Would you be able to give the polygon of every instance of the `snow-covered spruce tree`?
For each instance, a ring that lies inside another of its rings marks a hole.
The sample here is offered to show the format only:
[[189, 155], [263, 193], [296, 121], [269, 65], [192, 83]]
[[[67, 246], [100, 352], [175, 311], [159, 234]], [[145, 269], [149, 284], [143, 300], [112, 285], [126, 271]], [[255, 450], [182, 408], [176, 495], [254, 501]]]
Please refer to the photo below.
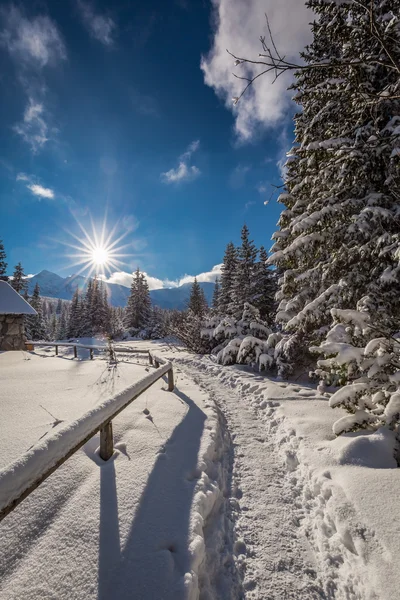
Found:
[[235, 317], [240, 318], [246, 303], [253, 304], [257, 296], [257, 289], [258, 271], [256, 267], [257, 251], [253, 241], [249, 239], [249, 230], [246, 224], [242, 227], [241, 236], [241, 244], [237, 250], [237, 260], [233, 282], [233, 300], [234, 306], [233, 313]]
[[85, 295], [83, 301], [84, 309], [83, 307], [84, 315], [83, 315], [82, 332], [81, 330], [82, 335], [89, 337], [93, 336], [93, 307], [94, 302], [93, 298], [94, 294], [94, 284], [93, 279], [89, 278], [86, 288]]
[[148, 336], [149, 339], [160, 339], [164, 338], [167, 334], [166, 319], [163, 309], [157, 306], [152, 306], [151, 308], [149, 320], [147, 328]]
[[42, 300], [40, 296], [40, 289], [38, 283], [36, 283], [30, 302], [31, 306], [36, 310], [37, 314], [35, 315], [29, 315], [26, 320], [26, 334], [29, 339], [37, 341], [46, 339], [46, 329], [43, 317], [42, 306]]
[[373, 306], [368, 305], [368, 299], [364, 298], [357, 304], [357, 310], [347, 310], [331, 309], [334, 325], [321, 345], [311, 349], [320, 354], [325, 354], [326, 358], [318, 361], [317, 375], [328, 385], [345, 385], [330, 398], [329, 404], [333, 408], [340, 407], [351, 413], [334, 423], [333, 430], [336, 435], [362, 428], [377, 428], [385, 424], [396, 430], [399, 438], [400, 407], [400, 324], [397, 317], [396, 327], [388, 329]]
[[2, 240], [0, 238], [0, 280], [6, 281], [7, 283], [8, 279], [6, 272], [7, 270], [6, 254]]
[[[281, 274], [277, 298], [280, 302], [276, 319], [287, 334], [277, 346], [283, 376], [305, 356], [310, 346], [319, 346], [331, 325], [331, 309], [354, 309], [362, 298], [367, 297], [387, 319], [399, 312], [399, 294], [395, 292], [394, 280], [399, 284], [399, 257], [396, 253], [399, 242], [399, 139], [400, 127], [399, 76], [400, 52], [399, 27], [400, 1], [393, 0], [361, 0], [357, 2], [334, 2], [326, 0], [310, 0], [308, 4], [318, 16], [313, 26], [313, 42], [303, 55], [307, 68], [297, 72], [295, 85], [296, 99], [303, 111], [296, 116], [296, 145], [292, 150], [287, 164], [286, 193], [279, 198], [286, 207], [281, 216], [270, 262], [276, 265]], [[371, 8], [378, 33], [371, 31]], [[392, 275], [392, 283], [388, 284], [387, 273]]]
[[109, 319], [110, 323], [109, 328], [109, 334], [112, 339], [115, 339], [123, 337], [124, 331], [123, 316], [123, 310], [121, 307], [117, 307], [109, 306]]
[[130, 296], [129, 296], [125, 313], [125, 326], [132, 331], [132, 334], [139, 334], [142, 330], [145, 335], [145, 330], [149, 320], [151, 305], [148, 283], [143, 273], [142, 274], [138, 267], [134, 274], [131, 286]]
[[260, 369], [263, 369], [270, 366], [271, 362], [268, 352], [267, 340], [271, 333], [265, 322], [261, 321], [259, 310], [246, 302], [240, 319], [235, 319], [232, 317], [226, 317], [216, 323], [213, 319], [206, 321], [202, 329], [201, 333], [203, 340], [209, 340], [215, 346], [213, 352], [217, 355], [217, 359], [220, 364], [229, 365], [237, 363], [242, 364], [258, 364]]
[[58, 320], [58, 324], [57, 333], [56, 335], [57, 339], [62, 340], [66, 339], [67, 335], [67, 318], [66, 311], [62, 311], [60, 316]]
[[208, 305], [203, 290], [195, 277], [191, 288], [191, 292], [188, 302], [188, 309], [182, 313], [181, 318], [176, 323], [170, 332], [184, 343], [188, 349], [198, 353], [206, 353], [212, 349], [208, 340], [202, 339], [201, 332], [204, 323], [204, 319], [208, 312]]
[[188, 303], [188, 310], [192, 312], [196, 316], [202, 318], [208, 309], [208, 305], [203, 290], [199, 284], [195, 276], [192, 286]]
[[57, 339], [58, 327], [58, 323], [56, 313], [55, 315], [55, 312], [47, 319], [46, 324], [46, 338], [53, 341]]
[[272, 269], [267, 265], [268, 257], [267, 252], [263, 246], [261, 246], [259, 252], [259, 261], [255, 265], [254, 280], [255, 278], [254, 285], [255, 295], [253, 299], [254, 306], [259, 310], [260, 318], [270, 325], [273, 323], [275, 316], [275, 305], [276, 279]]
[[220, 281], [218, 277], [217, 277], [215, 281], [214, 289], [213, 293], [212, 302], [211, 308], [212, 306], [212, 311], [216, 314], [220, 313], [219, 312], [220, 289]]
[[15, 267], [11, 282], [12, 287], [19, 293], [22, 295], [25, 289], [27, 289], [27, 285], [26, 276], [20, 261]]
[[83, 324], [82, 322], [84, 318], [86, 321], [86, 313], [84, 312], [80, 294], [78, 288], [76, 288], [71, 303], [68, 322], [67, 327], [67, 337], [70, 338], [80, 337], [82, 334]]
[[221, 272], [221, 282], [219, 300], [219, 312], [223, 315], [232, 315], [235, 311], [234, 289], [235, 279], [235, 275], [238, 261], [237, 250], [233, 243], [229, 242], [226, 247]]

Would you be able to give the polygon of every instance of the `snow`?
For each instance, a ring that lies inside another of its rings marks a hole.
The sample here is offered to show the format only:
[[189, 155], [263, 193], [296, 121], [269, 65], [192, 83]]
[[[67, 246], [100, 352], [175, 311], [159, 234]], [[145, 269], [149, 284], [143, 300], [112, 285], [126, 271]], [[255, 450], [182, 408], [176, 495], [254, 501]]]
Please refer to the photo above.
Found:
[[[374, 432], [365, 431], [334, 437], [332, 427], [339, 414], [346, 415], [342, 409], [330, 410], [328, 400], [311, 387], [274, 381], [258, 376], [242, 367], [221, 367], [204, 358], [196, 361], [189, 357], [185, 362], [188, 373], [200, 372], [199, 380], [204, 387], [218, 393], [218, 403], [228, 421], [228, 426], [234, 440], [233, 478], [241, 478], [238, 506], [239, 515], [235, 514], [235, 531], [248, 550], [241, 563], [244, 574], [244, 588], [253, 590], [251, 598], [260, 600], [268, 597], [282, 599], [289, 597], [307, 599], [323, 598], [373, 600], [391, 600], [397, 596], [400, 582], [399, 567], [400, 540], [394, 518], [400, 507], [398, 491], [400, 472], [393, 457], [395, 443], [394, 434], [386, 426]], [[278, 519], [270, 509], [275, 498], [279, 504]], [[271, 462], [276, 468], [285, 466], [283, 471], [271, 475]], [[312, 578], [313, 588], [309, 588], [307, 574]]]
[[81, 441], [108, 419], [117, 411], [121, 410], [133, 397], [137, 396], [145, 391], [172, 367], [167, 363], [157, 369], [152, 371], [122, 391], [104, 400], [75, 420], [58, 429], [54, 434], [48, 436], [42, 441], [36, 444], [11, 464], [0, 471], [0, 509], [4, 508], [16, 499], [40, 477], [44, 475], [53, 467]]
[[[400, 472], [393, 457], [394, 433], [386, 426], [374, 431], [352, 432], [336, 438], [331, 427], [346, 411], [330, 408], [328, 398], [309, 385], [276, 381], [255, 373], [247, 366], [221, 366], [208, 357], [197, 357], [164, 343], [136, 342], [139, 348], [152, 349], [157, 356], [173, 362], [176, 386], [174, 394], [166, 391], [165, 381], [158, 381], [113, 420], [116, 453], [106, 464], [98, 457], [98, 434], [77, 452], [0, 524], [0, 597], [5, 600], [48, 598], [60, 600], [127, 598], [178, 600], [272, 599], [392, 600], [397, 597], [400, 583], [400, 542], [395, 517], [400, 508]], [[104, 360], [74, 360], [67, 357], [48, 357], [43, 350], [35, 354], [11, 353], [0, 355], [0, 380], [6, 383], [6, 393], [0, 390], [1, 407], [6, 409], [8, 443], [0, 448], [1, 465], [8, 465], [53, 425], [38, 401], [64, 423], [54, 426], [55, 434], [127, 386], [148, 375], [145, 355], [122, 357], [114, 383], [96, 383], [106, 364]], [[18, 432], [25, 429], [25, 443]]]
[[350, 403], [353, 399], [361, 394], [368, 389], [368, 383], [354, 383], [341, 388], [336, 392], [332, 395], [329, 401], [329, 405], [332, 409], [343, 403], [347, 401]]
[[12, 288], [7, 282], [0, 280], [0, 314], [29, 314], [33, 315], [37, 313], [36, 312], [25, 299]]
[[349, 432], [355, 428], [366, 427], [370, 424], [377, 422], [377, 417], [370, 413], [364, 410], [357, 410], [354, 414], [350, 414], [345, 416], [341, 418], [333, 424], [332, 429], [334, 434], [338, 436], [344, 432]]
[[[216, 421], [216, 412], [206, 396], [176, 374], [178, 385], [176, 392], [166, 392], [164, 381], [159, 381], [118, 416], [113, 422], [117, 451], [109, 462], [103, 463], [98, 456], [99, 437], [95, 436], [63, 465], [1, 523], [0, 594], [1, 599], [51, 597], [58, 599], [105, 598], [197, 598], [200, 566], [203, 561], [205, 545], [203, 539], [205, 522], [219, 495], [219, 488], [213, 479]], [[68, 361], [58, 358], [31, 357], [31, 371], [35, 370], [40, 361], [47, 363], [47, 378], [53, 384], [51, 366], [58, 362], [67, 370]], [[103, 361], [79, 361], [78, 370], [86, 364], [92, 368]], [[42, 384], [43, 403], [49, 392]], [[140, 368], [143, 376], [147, 367], [143, 364]]]

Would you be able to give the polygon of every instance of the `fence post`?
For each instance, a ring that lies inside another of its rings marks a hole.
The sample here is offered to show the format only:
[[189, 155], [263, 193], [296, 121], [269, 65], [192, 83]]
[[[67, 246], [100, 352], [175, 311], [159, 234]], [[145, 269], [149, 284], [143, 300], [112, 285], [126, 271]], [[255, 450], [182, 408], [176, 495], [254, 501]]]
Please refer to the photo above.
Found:
[[55, 345], [55, 354], [57, 357], [58, 353], [58, 345]]
[[153, 365], [153, 358], [150, 352], [150, 350], [148, 354], [149, 356], [149, 364], [152, 365]]
[[90, 360], [93, 360], [93, 350], [91, 347], [90, 352]]
[[100, 457], [105, 461], [109, 460], [113, 454], [114, 450], [113, 445], [113, 436], [112, 423], [110, 420], [104, 427], [100, 429]]
[[74, 358], [77, 358], [77, 348], [78, 347], [74, 346]]
[[174, 376], [172, 366], [171, 368], [168, 372], [168, 391], [173, 391], [174, 389]]

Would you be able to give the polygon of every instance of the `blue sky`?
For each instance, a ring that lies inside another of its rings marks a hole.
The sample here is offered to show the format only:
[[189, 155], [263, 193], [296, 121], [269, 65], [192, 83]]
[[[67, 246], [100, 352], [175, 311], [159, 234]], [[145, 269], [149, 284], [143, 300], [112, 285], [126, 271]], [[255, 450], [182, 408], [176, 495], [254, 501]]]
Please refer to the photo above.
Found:
[[[234, 113], [230, 107], [230, 97], [238, 83], [231, 74], [234, 66], [222, 47], [230, 41], [232, 50], [257, 52], [264, 3], [255, 0], [252, 16], [243, 24], [243, 0], [213, 0], [182, 0], [137, 2], [65, 0], [2, 4], [0, 15], [0, 66], [2, 93], [0, 97], [0, 229], [11, 268], [20, 260], [28, 274], [48, 269], [67, 277], [78, 269], [68, 255], [72, 250], [62, 243], [76, 243], [71, 233], [81, 238], [78, 221], [88, 229], [91, 217], [98, 228], [106, 215], [109, 228], [117, 225], [115, 238], [125, 233], [123, 253], [129, 254], [115, 270], [128, 273], [138, 266], [156, 281], [178, 281], [186, 274], [208, 273], [222, 258], [227, 241], [239, 242], [241, 225], [246, 222], [256, 243], [268, 247], [281, 209], [275, 197], [265, 206], [272, 192], [271, 183], [280, 184], [279, 160], [290, 146], [292, 109], [285, 88], [288, 82], [252, 92]], [[294, 54], [306, 34], [294, 19], [295, 37], [289, 36]], [[280, 19], [287, 19], [286, 11], [295, 0], [285, 0], [273, 21], [281, 34]], [[231, 9], [231, 16], [215, 21], [219, 9], [223, 14], [224, 4]], [[234, 32], [239, 23], [243, 38]]]

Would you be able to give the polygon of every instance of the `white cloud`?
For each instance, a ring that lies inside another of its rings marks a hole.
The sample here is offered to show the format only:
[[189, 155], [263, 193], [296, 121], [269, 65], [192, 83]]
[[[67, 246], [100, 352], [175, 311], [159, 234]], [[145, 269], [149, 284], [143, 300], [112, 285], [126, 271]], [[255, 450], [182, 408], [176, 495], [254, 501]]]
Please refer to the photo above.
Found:
[[51, 188], [46, 188], [38, 184], [30, 184], [26, 186], [34, 195], [42, 198], [53, 199], [54, 197], [54, 192]]
[[[198, 282], [215, 282], [216, 278], [221, 276], [222, 270], [221, 272], [222, 264], [218, 264], [213, 267], [210, 271], [201, 273], [196, 276]], [[194, 281], [195, 276], [190, 275], [186, 275], [180, 279], [178, 285], [182, 285], [185, 283], [190, 283]]]
[[4, 25], [4, 29], [0, 33], [0, 45], [5, 47], [13, 58], [24, 63], [30, 63], [40, 68], [56, 63], [60, 60], [65, 60], [67, 55], [64, 43], [55, 23], [48, 16], [38, 16], [30, 20], [24, 16], [18, 8], [12, 5], [7, 10], [3, 9], [0, 14], [1, 19]]
[[25, 110], [22, 122], [16, 124], [13, 128], [16, 133], [21, 136], [24, 141], [30, 146], [33, 153], [37, 153], [45, 144], [49, 139], [49, 127], [45, 119], [45, 112], [43, 104], [30, 97], [28, 100], [28, 104]]
[[195, 140], [190, 144], [188, 148], [179, 158], [179, 162], [178, 167], [161, 174], [161, 179], [166, 183], [177, 183], [185, 181], [192, 181], [198, 177], [201, 173], [198, 167], [189, 164], [193, 154], [198, 150], [200, 144], [199, 140]]
[[78, 0], [77, 3], [84, 23], [92, 36], [106, 46], [111, 46], [114, 44], [114, 40], [113, 36], [116, 29], [116, 24], [113, 19], [109, 16], [102, 15], [95, 12], [91, 4], [82, 0]]
[[[122, 271], [112, 273], [110, 277], [105, 280], [109, 283], [118, 284], [123, 286], [130, 287], [132, 282], [133, 277], [133, 273], [129, 273]], [[150, 290], [163, 288], [165, 282], [155, 277], [150, 276], [145, 272], [143, 272], [147, 280]]]
[[232, 71], [241, 76], [251, 77], [262, 71], [262, 65], [243, 64], [235, 67], [233, 58], [227, 53], [227, 49], [239, 57], [259, 60], [258, 54], [262, 51], [259, 40], [260, 35], [268, 35], [264, 14], [267, 13], [275, 42], [280, 52], [289, 60], [299, 61], [298, 54], [311, 38], [309, 23], [311, 15], [301, 0], [253, 0], [250, 10], [247, 0], [212, 0], [214, 8], [214, 36], [212, 48], [208, 54], [202, 57], [201, 65], [206, 84], [213, 88], [218, 95], [235, 115], [235, 130], [239, 140], [246, 141], [256, 136], [261, 129], [275, 125], [287, 115], [291, 95], [286, 89], [290, 82], [290, 76], [283, 75], [273, 84], [274, 73], [266, 74], [260, 77], [247, 91], [235, 107], [232, 102], [232, 98], [239, 96], [247, 83], [233, 76]]
[[30, 190], [32, 194], [40, 198], [54, 199], [55, 193], [51, 188], [47, 188], [35, 182], [35, 178], [24, 173], [18, 173], [16, 177], [16, 181], [20, 181], [27, 182], [26, 188]]
[[[147, 280], [150, 290], [157, 289], [178, 287], [186, 283], [193, 283], [195, 276], [193, 275], [186, 275], [174, 281], [165, 279], [163, 280], [149, 275], [145, 272], [143, 272]], [[123, 272], [125, 271], [113, 272], [109, 278], [104, 277], [105, 281], [126, 286], [126, 287], [130, 287], [134, 273]], [[222, 263], [213, 267], [210, 271], [201, 273], [196, 276], [199, 282], [214, 282], [216, 278], [221, 276], [221, 271]]]

